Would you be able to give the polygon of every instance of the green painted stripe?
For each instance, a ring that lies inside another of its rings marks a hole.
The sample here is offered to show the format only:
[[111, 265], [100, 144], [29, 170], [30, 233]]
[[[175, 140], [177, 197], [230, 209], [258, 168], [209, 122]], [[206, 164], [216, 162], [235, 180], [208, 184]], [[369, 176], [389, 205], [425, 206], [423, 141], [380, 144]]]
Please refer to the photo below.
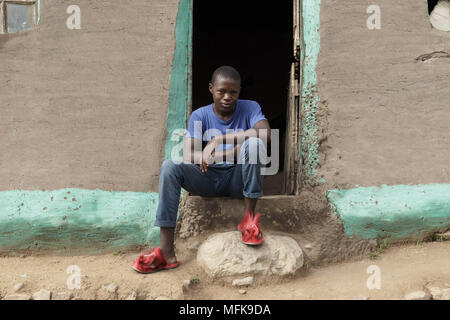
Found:
[[319, 162], [319, 138], [317, 134], [318, 128], [317, 114], [319, 102], [319, 98], [317, 92], [317, 79], [316, 72], [318, 57], [320, 50], [320, 0], [311, 0], [307, 1], [301, 1], [302, 5], [302, 25], [300, 38], [301, 40], [301, 67], [302, 71], [301, 88], [301, 105], [302, 109], [301, 116], [301, 127], [302, 131], [301, 142], [299, 146], [299, 155], [303, 159], [302, 174], [302, 182], [310, 184], [321, 183], [325, 181], [317, 179], [317, 169]]
[[175, 47], [173, 63], [170, 80], [169, 104], [166, 123], [167, 131], [165, 154], [165, 159], [173, 159], [172, 150], [177, 156], [181, 157], [182, 151], [182, 129], [186, 129], [187, 111], [191, 101], [191, 86], [190, 79], [192, 55], [192, 6], [192, 0], [180, 0], [179, 5], [175, 29]]
[[39, 25], [40, 19], [40, 0], [38, 0], [37, 4], [38, 8], [38, 18], [37, 22]]
[[346, 234], [350, 237], [356, 237], [368, 239], [384, 238], [401, 239], [416, 238], [434, 232], [450, 228], [450, 184], [428, 184], [426, 185], [401, 185], [359, 188], [347, 190], [331, 190], [326, 193], [333, 212], [339, 216], [342, 220]]
[[55, 191], [8, 191], [0, 192], [0, 251], [45, 250], [62, 253], [69, 252], [98, 253], [150, 244], [159, 245], [159, 228], [154, 228], [155, 214], [158, 202], [158, 193], [123, 192], [95, 190], [71, 189], [62, 189]]

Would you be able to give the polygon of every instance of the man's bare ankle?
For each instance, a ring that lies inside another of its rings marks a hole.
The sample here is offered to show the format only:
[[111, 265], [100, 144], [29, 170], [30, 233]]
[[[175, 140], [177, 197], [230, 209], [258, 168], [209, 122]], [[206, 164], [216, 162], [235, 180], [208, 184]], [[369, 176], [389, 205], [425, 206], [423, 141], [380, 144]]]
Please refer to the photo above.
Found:
[[177, 262], [177, 260], [176, 256], [171, 256], [173, 257], [166, 258], [166, 263], [168, 264], [172, 264], [176, 262]]
[[176, 262], [177, 260], [176, 256], [173, 250], [165, 250], [161, 248], [164, 258], [168, 264]]
[[166, 260], [167, 264], [171, 264], [177, 262], [177, 258], [174, 252], [170, 252], [166, 254], [162, 253], [164, 254], [164, 259]]

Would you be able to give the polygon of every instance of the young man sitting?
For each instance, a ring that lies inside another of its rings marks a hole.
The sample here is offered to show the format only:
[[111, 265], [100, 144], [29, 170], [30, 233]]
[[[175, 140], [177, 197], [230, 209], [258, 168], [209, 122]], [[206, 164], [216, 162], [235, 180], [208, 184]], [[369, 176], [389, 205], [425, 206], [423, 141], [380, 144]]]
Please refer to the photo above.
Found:
[[209, 88], [213, 98], [213, 104], [197, 109], [192, 113], [184, 143], [183, 162], [179, 163], [172, 160], [165, 160], [161, 168], [159, 184], [159, 202], [156, 215], [156, 226], [160, 227], [160, 239], [161, 247], [139, 256], [132, 266], [137, 272], [148, 273], [175, 268], [180, 264], [177, 260], [174, 249], [174, 238], [181, 188], [193, 194], [204, 197], [227, 196], [244, 199], [244, 217], [238, 227], [242, 234], [242, 241], [249, 245], [260, 245], [264, 239], [258, 219], [261, 214], [255, 214], [257, 199], [263, 195], [261, 169], [266, 163], [267, 145], [270, 141], [270, 126], [258, 103], [254, 101], [239, 99], [241, 80], [239, 73], [232, 67], [224, 66], [217, 69], [213, 74]]

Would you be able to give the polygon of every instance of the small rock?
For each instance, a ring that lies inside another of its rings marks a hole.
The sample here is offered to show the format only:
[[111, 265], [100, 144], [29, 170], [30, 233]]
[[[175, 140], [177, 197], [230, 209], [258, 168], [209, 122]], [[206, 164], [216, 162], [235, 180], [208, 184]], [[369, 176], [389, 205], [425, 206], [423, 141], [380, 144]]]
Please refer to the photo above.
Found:
[[242, 295], [246, 294], [248, 292], [245, 290], [239, 290], [239, 293]]
[[14, 285], [14, 291], [17, 292], [18, 292], [24, 287], [24, 283], [20, 282], [22, 283], [16, 283], [18, 284]]
[[118, 286], [114, 283], [111, 283], [103, 285], [103, 289], [112, 294], [115, 294], [117, 292], [118, 288]]
[[27, 278], [27, 274], [26, 273], [21, 275], [20, 276], [20, 277], [25, 278]]
[[250, 277], [252, 276], [241, 279], [237, 279], [233, 280], [232, 285], [235, 286], [249, 286], [253, 284], [253, 278], [254, 277]]
[[440, 300], [442, 296], [442, 291], [439, 287], [427, 286], [426, 285], [426, 289], [431, 296], [432, 299], [435, 300]]
[[450, 289], [442, 289], [438, 287], [434, 287], [428, 286], [426, 288], [427, 290], [430, 294], [433, 300], [450, 300]]
[[305, 249], [310, 250], [313, 248], [312, 244], [306, 244], [304, 247]]
[[3, 300], [31, 300], [31, 296], [28, 294], [14, 294], [12, 295], [5, 296]]
[[164, 296], [160, 296], [155, 299], [156, 300], [170, 300], [170, 298]]
[[57, 293], [53, 293], [51, 299], [54, 300], [71, 300], [73, 298], [73, 294], [68, 292], [61, 292]]
[[184, 280], [182, 285], [182, 289], [184, 293], [188, 292], [191, 288], [191, 281], [189, 280]]
[[408, 300], [429, 300], [431, 299], [431, 295], [430, 294], [423, 291], [417, 291], [410, 293], [405, 296], [405, 299]]
[[450, 300], [450, 289], [443, 289], [442, 291], [442, 295], [440, 299], [441, 300]]
[[195, 242], [191, 244], [188, 248], [188, 250], [193, 251], [197, 251], [200, 246], [202, 242], [200, 241], [195, 241]]
[[52, 293], [50, 291], [43, 289], [33, 294], [33, 300], [51, 300]]
[[118, 287], [116, 284], [112, 283], [107, 283], [97, 290], [96, 297], [95, 299], [100, 300], [115, 300], [118, 298], [117, 293]]
[[129, 296], [124, 299], [127, 300], [136, 300], [137, 298], [137, 294], [134, 290]]

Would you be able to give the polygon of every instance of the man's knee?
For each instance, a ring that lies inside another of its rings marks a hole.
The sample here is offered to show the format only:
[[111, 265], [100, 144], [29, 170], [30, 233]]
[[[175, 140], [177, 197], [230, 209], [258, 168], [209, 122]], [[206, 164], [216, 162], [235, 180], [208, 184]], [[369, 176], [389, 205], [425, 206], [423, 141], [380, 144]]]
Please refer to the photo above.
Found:
[[259, 146], [264, 146], [264, 143], [262, 139], [255, 137], [251, 137], [247, 139], [246, 139], [242, 145], [241, 148], [241, 150], [249, 150], [247, 149], [253, 150], [251, 149], [257, 150], [261, 147]]
[[261, 158], [265, 158], [266, 147], [262, 139], [255, 137], [251, 137], [246, 140], [245, 140], [240, 149], [241, 158], [242, 157], [245, 159], [252, 159], [257, 160], [255, 159], [261, 160]]
[[161, 174], [162, 176], [167, 175], [172, 175], [177, 173], [178, 171], [178, 166], [180, 166], [173, 161], [169, 159], [165, 159], [163, 163], [161, 169]]

